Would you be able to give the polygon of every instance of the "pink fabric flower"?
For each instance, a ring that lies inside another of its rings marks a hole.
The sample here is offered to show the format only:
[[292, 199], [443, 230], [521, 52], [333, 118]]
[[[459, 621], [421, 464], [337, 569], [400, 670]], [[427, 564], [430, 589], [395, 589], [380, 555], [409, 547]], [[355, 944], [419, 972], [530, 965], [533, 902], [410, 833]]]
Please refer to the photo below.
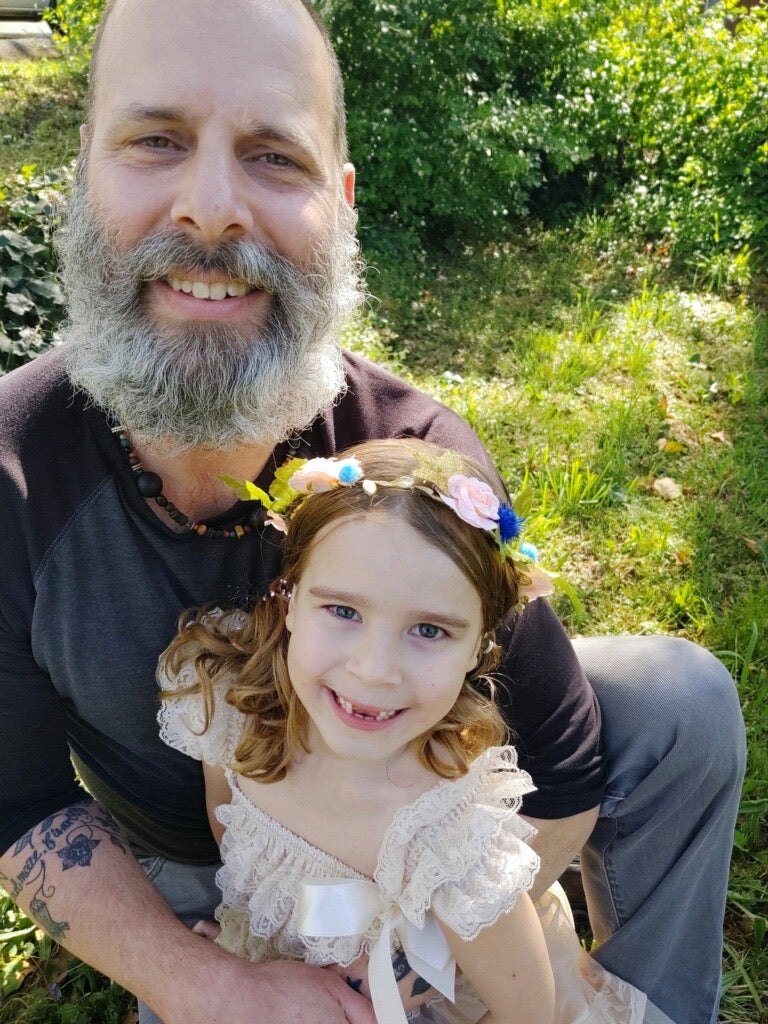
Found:
[[491, 531], [498, 527], [499, 500], [489, 486], [476, 478], [455, 474], [448, 479], [448, 495], [440, 495], [443, 502], [453, 509], [460, 518], [471, 526]]
[[291, 476], [288, 482], [290, 487], [301, 493], [315, 493], [326, 492], [339, 485], [349, 486], [357, 482], [363, 475], [362, 467], [356, 457], [353, 457], [339, 461], [332, 459], [318, 457], [307, 461], [304, 465]]
[[265, 524], [270, 526], [279, 532], [287, 534], [287, 525], [283, 517], [271, 510], [269, 510], [265, 519]]
[[330, 491], [333, 487], [338, 485], [339, 464], [333, 459], [322, 458], [318, 457], [309, 460], [296, 472], [288, 479], [289, 486], [302, 493], [316, 493]]

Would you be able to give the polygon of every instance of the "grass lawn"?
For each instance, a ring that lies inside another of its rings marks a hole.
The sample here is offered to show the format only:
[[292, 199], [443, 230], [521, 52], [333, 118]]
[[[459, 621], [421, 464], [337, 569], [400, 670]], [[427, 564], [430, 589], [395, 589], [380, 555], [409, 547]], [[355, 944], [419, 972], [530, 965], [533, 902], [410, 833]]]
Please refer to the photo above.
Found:
[[[526, 538], [539, 546], [545, 566], [560, 571], [572, 595], [558, 595], [555, 605], [572, 635], [669, 632], [701, 643], [723, 659], [738, 686], [747, 725], [750, 757], [735, 850], [725, 934], [722, 1021], [734, 1024], [768, 1023], [768, 846], [765, 823], [768, 806], [768, 331], [764, 293], [738, 258], [720, 274], [697, 280], [677, 275], [662, 247], [628, 239], [608, 213], [584, 213], [557, 227], [523, 224], [515, 243], [477, 245], [440, 254], [398, 252], [396, 238], [369, 251], [372, 302], [365, 318], [349, 332], [348, 343], [405, 376], [463, 415], [483, 438], [514, 494], [526, 487], [532, 502]], [[88, 969], [75, 965], [0, 898], [0, 1023], [119, 1021], [128, 1002]], [[75, 152], [84, 77], [63, 63], [0, 64], [0, 183], [25, 164], [50, 169], [68, 161]]]

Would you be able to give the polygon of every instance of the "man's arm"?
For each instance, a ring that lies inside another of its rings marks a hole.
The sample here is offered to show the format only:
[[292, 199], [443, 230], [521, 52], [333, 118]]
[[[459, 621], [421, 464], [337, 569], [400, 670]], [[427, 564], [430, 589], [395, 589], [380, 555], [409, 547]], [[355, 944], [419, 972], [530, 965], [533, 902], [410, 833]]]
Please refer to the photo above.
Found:
[[44, 930], [69, 950], [127, 988], [147, 1004], [168, 1024], [211, 1024], [225, 1020], [230, 1024], [252, 1024], [254, 1017], [279, 1024], [294, 1024], [298, 1010], [305, 1024], [376, 1024], [370, 1004], [331, 972], [292, 962], [253, 965], [228, 953], [186, 928], [152, 887], [111, 818], [93, 801], [86, 799], [51, 815], [23, 835], [0, 859], [0, 884]]
[[542, 819], [521, 815], [527, 821], [537, 829], [537, 834], [529, 843], [540, 856], [541, 866], [529, 895], [536, 900], [559, 878], [585, 843], [592, 831], [598, 816], [599, 808], [596, 807], [569, 817], [560, 819]]

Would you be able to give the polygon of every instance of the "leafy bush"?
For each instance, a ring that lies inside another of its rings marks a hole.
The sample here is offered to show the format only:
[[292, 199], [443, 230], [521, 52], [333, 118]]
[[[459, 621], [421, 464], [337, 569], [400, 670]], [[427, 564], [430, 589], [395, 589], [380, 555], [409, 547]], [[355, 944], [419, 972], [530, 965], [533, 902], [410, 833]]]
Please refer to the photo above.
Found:
[[[637, 2], [611, 0], [602, 5], [602, 25], [596, 18], [592, 46], [600, 58], [591, 74], [596, 117], [582, 127], [592, 149], [601, 156], [602, 186], [619, 194], [617, 204], [632, 228], [652, 237], [661, 237], [678, 258], [694, 267], [712, 259], [718, 252], [751, 249], [764, 260], [768, 252], [768, 20], [765, 9], [756, 8], [746, 16], [743, 8], [719, 4], [702, 14], [701, 4], [664, 0]], [[589, 68], [581, 70], [585, 88], [589, 80]]]
[[0, 192], [0, 374], [34, 357], [50, 346], [54, 329], [62, 318], [64, 297], [56, 276], [51, 237], [60, 198], [60, 189], [67, 177], [66, 172], [52, 173], [42, 176], [34, 176], [34, 166], [28, 166]]
[[478, 237], [503, 234], [513, 220], [526, 211], [531, 192], [544, 183], [549, 172], [561, 173], [591, 155], [576, 127], [565, 91], [579, 52], [583, 52], [588, 42], [588, 19], [578, 5], [545, 0], [536, 5], [498, 0], [467, 0], [457, 8], [436, 0], [407, 0], [397, 3], [374, 2], [362, 5], [351, 0], [327, 0], [319, 5], [327, 19], [345, 76], [351, 153], [358, 164], [363, 231], [394, 224], [435, 240], [458, 232]]
[[76, 58], [89, 55], [91, 43], [106, 0], [59, 0], [55, 8], [44, 16], [53, 25], [59, 37], [59, 44], [66, 57]]
[[347, 86], [350, 147], [360, 173], [360, 202], [364, 238], [391, 224], [410, 233], [412, 241], [500, 237], [516, 233], [520, 214], [546, 215], [565, 201], [572, 207], [612, 201], [633, 232], [662, 239], [670, 251], [693, 268], [717, 259], [717, 253], [768, 253], [768, 18], [763, 8], [746, 12], [731, 0], [703, 12], [699, 0], [609, 0], [590, 6], [579, 0], [543, 0], [535, 5], [515, 0], [467, 0], [458, 8], [433, 0], [357, 4], [351, 0], [318, 0], [337, 47]]
[[[335, 41], [346, 82], [351, 153], [358, 166], [362, 236], [368, 247], [394, 235], [405, 253], [424, 244], [516, 236], [522, 214], [548, 217], [553, 211], [610, 203], [632, 233], [660, 240], [672, 255], [720, 286], [735, 274], [743, 278], [744, 262], [768, 261], [768, 12], [759, 6], [746, 13], [731, 0], [702, 11], [700, 0], [609, 0], [591, 5], [575, 0], [468, 0], [449, 6], [439, 0], [372, 1], [315, 0]], [[55, 12], [69, 52], [86, 52], [104, 0], [62, 0]]]

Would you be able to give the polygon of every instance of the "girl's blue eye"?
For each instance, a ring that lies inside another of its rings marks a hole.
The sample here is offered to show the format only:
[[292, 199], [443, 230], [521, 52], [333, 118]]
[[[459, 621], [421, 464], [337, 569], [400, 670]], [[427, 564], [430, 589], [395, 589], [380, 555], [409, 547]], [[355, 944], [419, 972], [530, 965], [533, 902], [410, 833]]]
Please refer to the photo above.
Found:
[[337, 605], [328, 606], [330, 613], [338, 618], [349, 621], [354, 620], [358, 618], [358, 614], [355, 609], [349, 606]]
[[441, 628], [429, 623], [418, 623], [414, 628], [414, 632], [421, 638], [431, 640], [438, 638], [445, 633]]

